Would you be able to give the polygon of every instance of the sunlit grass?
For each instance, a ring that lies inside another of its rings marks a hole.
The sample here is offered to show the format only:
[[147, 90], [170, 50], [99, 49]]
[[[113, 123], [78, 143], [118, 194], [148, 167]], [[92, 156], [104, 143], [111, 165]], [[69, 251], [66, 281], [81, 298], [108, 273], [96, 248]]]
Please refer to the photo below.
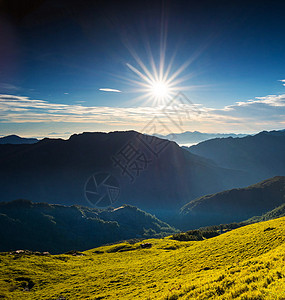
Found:
[[[275, 220], [246, 226], [207, 240], [195, 242], [183, 242], [167, 239], [153, 239], [146, 241], [154, 245], [149, 249], [141, 249], [139, 244], [129, 245], [128, 243], [97, 248], [84, 252], [85, 256], [58, 255], [48, 256], [28, 256], [0, 255], [1, 262], [0, 281], [0, 298], [13, 299], [59, 299], [63, 297], [67, 299], [235, 299], [285, 299], [285, 249], [284, 245], [285, 237], [285, 217]], [[27, 289], [31, 282], [35, 285]]]

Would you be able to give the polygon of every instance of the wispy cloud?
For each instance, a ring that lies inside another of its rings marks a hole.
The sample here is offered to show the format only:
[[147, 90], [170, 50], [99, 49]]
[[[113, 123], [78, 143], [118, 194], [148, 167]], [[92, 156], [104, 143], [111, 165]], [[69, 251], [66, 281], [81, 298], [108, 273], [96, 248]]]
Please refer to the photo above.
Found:
[[20, 89], [20, 88], [12, 84], [8, 83], [0, 82], [0, 89], [12, 91], [16, 91]]
[[282, 82], [283, 86], [285, 86], [285, 79], [283, 79], [278, 81]]
[[142, 116], [151, 116], [153, 109], [145, 107], [146, 108], [129, 108], [107, 107], [102, 107], [84, 106], [81, 104], [76, 104], [72, 105], [64, 104], [51, 103], [47, 101], [30, 99], [28, 97], [7, 95], [0, 95], [0, 122], [3, 123], [38, 122], [66, 122], [95, 123], [102, 123], [106, 122], [115, 124], [116, 123], [120, 123], [125, 121], [130, 122], [136, 122], [137, 117]]
[[107, 88], [99, 88], [100, 91], [108, 92], [112, 92], [121, 93], [121, 91], [117, 89]]
[[[207, 107], [200, 104], [192, 104], [179, 103], [173, 107], [156, 107], [106, 107], [86, 106], [81, 103], [75, 104], [67, 104], [53, 103], [43, 100], [37, 100], [22, 96], [6, 95], [0, 95], [0, 123], [37, 123], [41, 122], [50, 123], [73, 123], [77, 124], [82, 123], [89, 125], [94, 124], [100, 124], [116, 130], [122, 127], [141, 131], [156, 115], [158, 120], [168, 127], [170, 131], [178, 132], [177, 123], [183, 131], [190, 130], [225, 132], [254, 132], [262, 130], [277, 129], [285, 128], [285, 94], [282, 95], [270, 95], [239, 102], [219, 109]], [[159, 128], [156, 127], [157, 133]]]

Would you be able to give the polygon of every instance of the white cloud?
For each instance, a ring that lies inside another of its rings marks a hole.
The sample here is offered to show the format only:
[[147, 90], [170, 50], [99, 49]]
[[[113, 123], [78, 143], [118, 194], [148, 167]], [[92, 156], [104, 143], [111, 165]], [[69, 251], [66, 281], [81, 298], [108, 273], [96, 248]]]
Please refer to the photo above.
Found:
[[281, 95], [270, 95], [263, 97], [258, 97], [245, 101], [236, 102], [235, 104], [219, 109], [212, 108], [196, 104], [188, 104], [182, 103], [165, 108], [164, 106], [158, 107], [108, 107], [86, 106], [81, 103], [68, 105], [68, 104], [53, 103], [42, 100], [36, 100], [21, 96], [7, 95], [0, 95], [0, 123], [37, 123], [41, 122], [50, 123], [69, 123], [100, 124], [114, 130], [122, 127], [141, 131], [155, 116], [173, 132], [192, 130], [198, 130], [208, 132], [254, 132], [262, 130], [279, 129], [284, 128], [285, 120], [285, 94]]
[[283, 83], [283, 86], [285, 86], [285, 79], [281, 79], [283, 80], [278, 80]]
[[108, 92], [112, 92], [121, 93], [121, 91], [117, 89], [107, 88], [99, 88], [100, 91]]
[[143, 116], [150, 117], [154, 109], [150, 113], [149, 108], [127, 108], [105, 107], [88, 107], [81, 104], [68, 105], [66, 104], [51, 103], [47, 101], [29, 99], [28, 97], [7, 95], [0, 95], [0, 122], [4, 123], [9, 122], [9, 123], [30, 122], [78, 122], [82, 123], [89, 122], [93, 123], [108, 122], [122, 122], [126, 120], [135, 122], [139, 117]]

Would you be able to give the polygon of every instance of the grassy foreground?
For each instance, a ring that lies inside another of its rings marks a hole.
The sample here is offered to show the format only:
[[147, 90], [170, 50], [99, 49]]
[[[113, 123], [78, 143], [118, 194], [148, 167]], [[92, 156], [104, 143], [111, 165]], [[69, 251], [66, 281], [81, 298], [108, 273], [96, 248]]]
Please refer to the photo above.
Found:
[[195, 242], [185, 242], [175, 241], [168, 238], [147, 240], [154, 245], [149, 249], [141, 249], [139, 244], [130, 245], [126, 243], [98, 248], [86, 251], [83, 256], [61, 255], [51, 255], [45, 256], [10, 254], [4, 253], [0, 254], [0, 299], [119, 299], [258, 299], [285, 299], [285, 217], [278, 219], [246, 226], [207, 240]]

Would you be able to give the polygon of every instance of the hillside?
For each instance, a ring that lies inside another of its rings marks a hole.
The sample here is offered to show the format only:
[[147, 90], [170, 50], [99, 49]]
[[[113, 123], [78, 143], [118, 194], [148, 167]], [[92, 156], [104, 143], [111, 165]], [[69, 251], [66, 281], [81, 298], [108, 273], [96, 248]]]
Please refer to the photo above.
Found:
[[20, 248], [41, 251], [48, 251], [52, 253], [62, 253], [73, 249], [84, 250], [105, 244], [135, 238], [162, 237], [176, 232], [177, 230], [153, 216], [135, 207], [131, 206], [125, 205], [116, 209], [100, 210], [79, 206], [70, 206], [55, 205], [44, 203], [35, 203], [25, 200], [18, 200], [16, 201], [0, 203], [0, 234], [1, 238], [0, 251], [6, 251], [15, 250]]
[[1, 184], [0, 197], [1, 201], [9, 201], [21, 198], [37, 201], [69, 205], [75, 204], [82, 205], [91, 205], [86, 200], [85, 195], [86, 183], [94, 173], [108, 173], [115, 177], [118, 183], [120, 195], [116, 205], [129, 204], [156, 214], [156, 209], [161, 213], [165, 210], [172, 211], [179, 208], [190, 200], [202, 195], [221, 191], [225, 189], [244, 186], [248, 183], [243, 172], [224, 169], [213, 165], [206, 160], [179, 147], [176, 143], [141, 134], [134, 131], [126, 132], [94, 133], [73, 134], [68, 140], [56, 139], [45, 139], [31, 145], [0, 145], [0, 178]]
[[262, 180], [275, 176], [285, 175], [285, 133], [284, 129], [279, 131], [264, 131], [252, 136], [248, 136], [241, 138], [220, 138], [209, 140], [188, 148], [191, 153], [210, 159], [218, 165], [225, 168], [241, 170], [246, 171], [251, 178], [251, 183], [255, 183]]
[[285, 203], [285, 176], [277, 176], [275, 177], [244, 188], [229, 190], [214, 194], [204, 196], [191, 201], [181, 209], [181, 213], [183, 217], [183, 228], [188, 229], [193, 224], [197, 225], [199, 221], [201, 226], [226, 223], [243, 221], [254, 216], [261, 215], [268, 212]]
[[275, 220], [249, 225], [207, 240], [195, 242], [181, 242], [168, 239], [153, 239], [145, 241], [151, 243], [152, 247], [148, 249], [142, 249], [139, 244], [121, 244], [102, 247], [73, 255], [44, 255], [28, 253], [1, 253], [0, 284], [0, 296], [4, 299], [120, 299], [227, 299], [284, 299], [285, 275], [284, 257], [285, 253], [285, 217]]

